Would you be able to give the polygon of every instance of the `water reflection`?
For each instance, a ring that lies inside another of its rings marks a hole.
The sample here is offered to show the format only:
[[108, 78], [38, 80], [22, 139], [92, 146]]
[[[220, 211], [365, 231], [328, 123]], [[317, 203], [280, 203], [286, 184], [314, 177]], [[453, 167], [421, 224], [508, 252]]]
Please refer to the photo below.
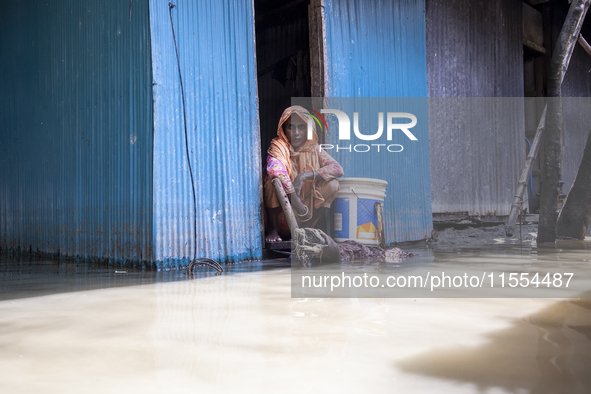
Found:
[[[0, 383], [3, 392], [34, 393], [98, 393], [113, 392], [170, 393], [217, 392], [288, 393], [319, 392], [361, 393], [422, 392], [453, 393], [521, 393], [591, 392], [591, 291], [572, 299], [476, 299], [290, 298], [291, 269], [287, 260], [271, 263], [261, 262], [230, 267], [229, 274], [214, 276], [204, 271], [196, 278], [190, 278], [182, 271], [160, 272], [130, 271], [120, 278], [113, 267], [63, 265], [22, 261], [1, 265], [4, 300], [0, 302]], [[415, 265], [476, 264], [496, 262], [500, 267], [526, 265], [566, 266], [589, 262], [588, 243], [560, 243], [555, 249], [528, 247], [527, 251], [516, 245], [454, 247], [431, 249], [415, 260], [388, 269], [404, 270]]]
[[394, 363], [394, 368], [413, 373], [450, 380], [473, 383], [482, 391], [492, 388], [502, 388], [510, 392], [544, 393], [591, 393], [591, 299], [591, 292], [582, 295], [580, 299], [556, 302], [533, 314], [510, 320], [509, 327], [486, 334], [486, 342], [478, 346], [441, 346]]
[[[98, 262], [77, 262], [70, 260], [51, 260], [24, 255], [10, 256], [0, 254], [0, 300], [4, 300], [40, 296], [59, 293], [82, 291], [120, 287], [191, 280], [211, 277], [216, 272], [208, 268], [201, 266], [196, 267], [192, 275], [187, 275], [186, 270], [172, 270], [166, 271], [146, 270]], [[232, 264], [225, 267], [227, 276], [238, 273], [254, 272], [282, 268], [289, 266], [289, 261], [285, 259], [254, 261]]]

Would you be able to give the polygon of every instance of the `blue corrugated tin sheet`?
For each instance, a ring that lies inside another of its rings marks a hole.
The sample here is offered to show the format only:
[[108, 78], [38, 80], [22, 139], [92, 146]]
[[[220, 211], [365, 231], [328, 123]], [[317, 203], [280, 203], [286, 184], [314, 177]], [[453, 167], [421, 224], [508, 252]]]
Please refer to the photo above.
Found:
[[152, 259], [152, 99], [148, 2], [135, 0], [130, 23], [128, 4], [117, 0], [95, 1], [89, 0], [29, 1], [5, 1], [0, 4], [0, 121], [2, 125], [0, 151], [0, 244], [2, 248], [40, 251], [84, 258], [102, 258], [118, 261]]
[[[427, 88], [425, 16], [425, 0], [325, 0], [328, 88], [327, 97], [427, 97]], [[418, 141], [403, 139], [404, 153], [373, 154], [351, 153], [344, 151], [337, 153], [331, 152], [342, 165], [347, 177], [364, 177], [388, 180], [385, 204], [386, 242], [400, 242], [421, 239], [430, 235], [432, 228], [431, 197], [429, 159], [427, 100], [416, 100], [399, 101], [399, 109], [393, 108], [390, 112], [405, 112], [401, 107], [411, 108], [419, 123], [413, 129]], [[329, 143], [338, 143], [336, 133], [329, 133]], [[377, 128], [377, 110], [371, 123]]]
[[176, 9], [172, 11], [176, 32], [185, 92], [189, 148], [197, 195], [197, 245], [193, 245], [193, 219], [195, 212], [185, 149], [180, 85], [168, 6], [168, 1], [150, 0], [150, 7], [154, 85], [154, 258], [162, 268], [186, 263], [197, 246], [197, 255], [228, 261], [260, 258], [262, 252], [261, 235], [260, 189], [261, 172], [259, 130], [257, 112], [253, 6], [251, 0], [197, 1], [179, 1]]

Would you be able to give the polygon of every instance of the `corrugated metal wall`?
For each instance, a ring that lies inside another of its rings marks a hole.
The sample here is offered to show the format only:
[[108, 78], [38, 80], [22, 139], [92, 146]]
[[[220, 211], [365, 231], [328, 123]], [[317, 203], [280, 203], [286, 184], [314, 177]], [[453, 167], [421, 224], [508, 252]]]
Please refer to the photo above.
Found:
[[[523, 115], [523, 100], [494, 100], [430, 99], [429, 124], [433, 212], [468, 212], [475, 215], [484, 214], [508, 215], [520, 169], [524, 162], [525, 151]], [[522, 2], [511, 0], [427, 0], [427, 53], [429, 97], [523, 97], [522, 10]]]
[[[328, 72], [328, 97], [427, 97], [427, 81], [425, 35], [425, 0], [325, 0], [327, 71]], [[427, 117], [427, 102], [423, 99], [423, 104], [407, 103], [415, 108], [413, 112], [420, 121], [413, 130], [419, 141], [410, 143], [404, 139], [404, 153], [368, 153], [330, 152], [343, 166], [346, 177], [365, 177], [383, 179], [389, 182], [386, 192], [385, 208], [386, 236], [388, 243], [415, 240], [430, 236], [432, 224]], [[328, 135], [331, 144], [338, 143], [337, 134]], [[375, 112], [371, 123], [377, 127], [377, 110]], [[405, 112], [392, 108], [390, 112]]]
[[78, 0], [48, 1], [4, 1], [0, 5], [0, 121], [2, 125], [0, 151], [0, 244], [2, 248], [40, 251], [84, 258], [107, 258], [113, 260], [150, 260], [152, 236], [152, 156], [152, 99], [148, 5], [146, 1], [133, 1], [132, 19], [128, 22], [129, 4], [115, 0], [104, 1]]
[[[197, 255], [228, 261], [260, 258], [262, 253], [260, 199], [261, 165], [259, 131], [257, 110], [253, 7], [251, 0], [204, 1], [177, 1], [177, 8], [172, 10], [175, 25], [186, 99], [186, 108], [189, 145], [197, 195]], [[186, 263], [188, 258], [193, 256], [193, 218], [195, 213], [185, 149], [180, 84], [167, 1], [150, 0], [150, 11], [154, 88], [154, 257], [160, 267], [168, 267]]]

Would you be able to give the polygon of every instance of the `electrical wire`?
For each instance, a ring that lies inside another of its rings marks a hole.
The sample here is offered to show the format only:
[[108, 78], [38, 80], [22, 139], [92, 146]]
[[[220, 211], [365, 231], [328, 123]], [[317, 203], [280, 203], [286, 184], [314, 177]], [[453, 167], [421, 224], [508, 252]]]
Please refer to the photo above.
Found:
[[182, 102], [183, 112], [184, 130], [186, 154], [191, 181], [194, 210], [194, 221], [193, 225], [194, 229], [194, 253], [193, 260], [188, 264], [187, 269], [190, 274], [196, 264], [202, 264], [210, 267], [216, 269], [218, 273], [224, 272], [223, 267], [216, 261], [212, 259], [203, 257], [197, 259], [197, 219], [196, 210], [197, 212], [196, 195], [193, 173], [190, 158], [188, 146], [188, 137], [186, 119], [186, 111], [184, 89], [181, 71], [178, 49], [172, 14], [172, 9], [177, 7], [169, 2], [169, 12], [173, 37], [174, 42], [181, 89]]

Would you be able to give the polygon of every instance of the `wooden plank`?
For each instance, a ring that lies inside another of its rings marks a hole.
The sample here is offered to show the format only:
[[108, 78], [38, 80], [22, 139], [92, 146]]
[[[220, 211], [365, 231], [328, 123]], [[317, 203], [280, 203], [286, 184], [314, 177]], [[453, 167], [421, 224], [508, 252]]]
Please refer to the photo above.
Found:
[[591, 47], [581, 34], [578, 40], [578, 42], [583, 48], [586, 52], [588, 54], [591, 56]]
[[279, 250], [283, 251], [287, 250], [291, 250], [291, 241], [282, 241], [278, 242], [270, 242], [266, 243], [266, 249], [271, 250]]

